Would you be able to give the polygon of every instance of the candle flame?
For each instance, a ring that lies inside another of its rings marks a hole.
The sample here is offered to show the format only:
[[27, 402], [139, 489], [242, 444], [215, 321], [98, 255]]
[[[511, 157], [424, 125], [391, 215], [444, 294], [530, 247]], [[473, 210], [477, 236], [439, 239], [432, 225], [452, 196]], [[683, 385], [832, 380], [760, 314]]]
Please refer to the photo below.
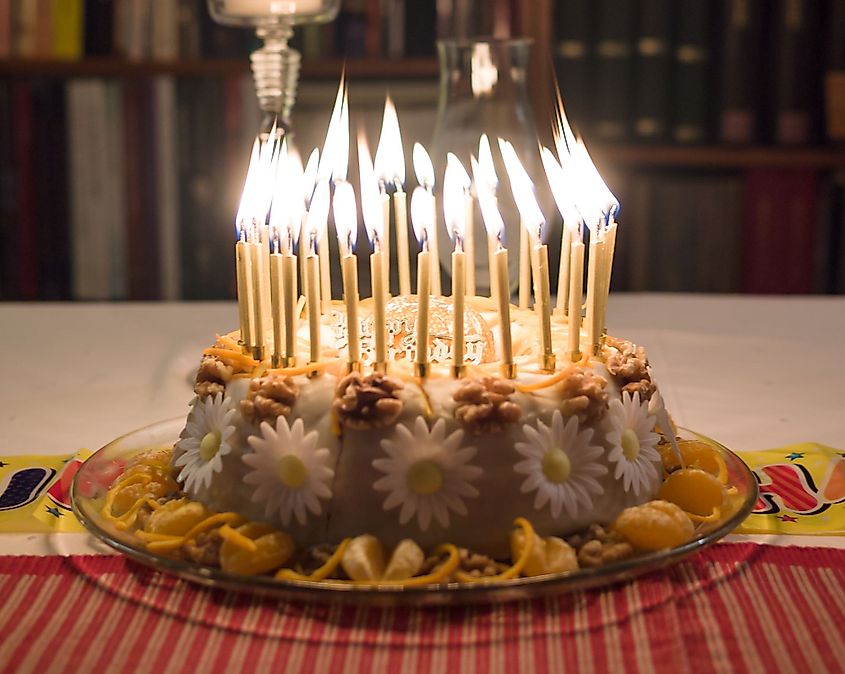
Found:
[[411, 199], [411, 219], [415, 234], [423, 249], [428, 249], [428, 233], [433, 225], [431, 221], [431, 212], [429, 196], [424, 187], [419, 186], [414, 189]]
[[246, 236], [246, 226], [251, 220], [252, 202], [251, 204], [252, 193], [255, 189], [259, 164], [260, 154], [260, 140], [256, 136], [252, 149], [240, 202], [236, 216], [235, 224], [236, 228], [236, 235], [239, 241]]
[[553, 133], [558, 156], [562, 158], [564, 154], [570, 154], [575, 146], [576, 142], [576, 137], [565, 113], [564, 107], [557, 81], [555, 81], [556, 95], [556, 123], [553, 129]]
[[576, 200], [573, 191], [574, 183], [548, 147], [541, 147], [541, 156], [548, 182], [558, 209], [564, 220], [564, 226], [571, 229], [576, 229], [582, 218], [576, 206]]
[[[307, 223], [307, 231], [311, 240], [310, 242], [302, 242], [302, 245], [310, 245], [314, 247], [319, 243], [322, 233], [327, 221], [329, 208], [330, 196], [329, 183], [324, 181], [317, 184], [308, 214]], [[313, 253], [313, 249], [307, 249], [307, 254]]]
[[578, 138], [572, 153], [572, 157], [576, 162], [577, 170], [584, 173], [586, 179], [591, 186], [590, 190], [599, 203], [602, 215], [602, 219], [607, 220], [615, 216], [619, 209], [619, 202], [609, 189], [599, 173], [582, 139]]
[[385, 104], [381, 133], [375, 157], [375, 170], [378, 177], [386, 184], [393, 184], [400, 188], [405, 184], [405, 163], [400, 129], [396, 110], [391, 98], [387, 96]]
[[489, 236], [498, 238], [500, 241], [504, 234], [505, 230], [504, 223], [498, 208], [495, 195], [489, 183], [479, 177], [479, 173], [483, 170], [478, 162], [473, 156], [471, 159], [471, 167], [475, 178], [476, 190], [483, 220]]
[[443, 207], [445, 223], [450, 236], [456, 244], [464, 239], [466, 227], [466, 193], [471, 184], [469, 176], [457, 156], [452, 153], [448, 153], [443, 186]]
[[[345, 179], [346, 171], [346, 165], [348, 161], [348, 144], [349, 140], [348, 125], [348, 117], [344, 112], [346, 97], [345, 79], [342, 75], [339, 85], [318, 165], [316, 178], [318, 183], [332, 179]], [[347, 123], [346, 133], [343, 129], [344, 119]]]
[[304, 170], [303, 185], [306, 207], [309, 207], [313, 195], [314, 189], [316, 183], [317, 173], [320, 156], [319, 150], [315, 147], [309, 156]]
[[418, 141], [413, 147], [413, 164], [417, 180], [420, 185], [432, 191], [435, 185], [435, 174], [432, 162], [430, 156], [426, 150]]
[[383, 238], [385, 224], [382, 205], [377, 182], [367, 141], [363, 131], [358, 132], [358, 156], [361, 202], [363, 218], [370, 242], [374, 244]]
[[479, 147], [478, 162], [479, 172], [474, 174], [475, 183], [478, 190], [478, 184], [482, 181], [489, 186], [495, 197], [495, 192], [498, 185], [498, 177], [496, 172], [488, 136], [486, 134], [482, 134], [479, 141]]
[[290, 148], [283, 142], [279, 160], [279, 166], [277, 170], [270, 214], [271, 236], [278, 253], [279, 246], [290, 252], [298, 239], [302, 217], [304, 213], [303, 184], [304, 180], [302, 164], [298, 153], [294, 148]]
[[542, 229], [545, 223], [545, 219], [537, 201], [533, 183], [524, 168], [513, 146], [509, 141], [499, 138], [498, 142], [510, 183], [512, 193], [523, 224], [532, 236], [537, 236], [539, 241], [542, 237]]
[[357, 208], [354, 190], [351, 184], [345, 181], [338, 181], [335, 186], [333, 201], [333, 213], [340, 249], [345, 254], [352, 254], [357, 240]]

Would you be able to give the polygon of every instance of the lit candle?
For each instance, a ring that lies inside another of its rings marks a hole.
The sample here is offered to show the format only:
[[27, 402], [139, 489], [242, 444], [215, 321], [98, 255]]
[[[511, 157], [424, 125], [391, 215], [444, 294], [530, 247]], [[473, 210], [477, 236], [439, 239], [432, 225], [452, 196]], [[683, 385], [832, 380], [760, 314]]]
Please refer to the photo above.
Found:
[[601, 287], [606, 243], [600, 229], [600, 225], [596, 222], [590, 230], [590, 248], [587, 284], [586, 312], [588, 343], [590, 344], [590, 354], [595, 357], [599, 354], [602, 329], [601, 302], [599, 295]]
[[470, 191], [472, 183], [471, 179], [465, 168], [456, 155], [447, 153], [447, 172], [452, 166], [453, 181], [462, 191], [462, 207], [464, 211], [462, 218], [464, 225], [463, 247], [466, 255], [466, 293], [473, 297], [476, 291], [474, 262], [475, 258], [474, 239], [471, 233], [474, 221], [473, 212], [473, 199]]
[[375, 158], [375, 171], [383, 184], [382, 191], [386, 193], [388, 185], [393, 185], [395, 189], [393, 196], [393, 208], [396, 238], [396, 248], [400, 295], [407, 295], [411, 293], [410, 274], [410, 256], [408, 240], [407, 197], [404, 191], [405, 171], [405, 162], [397, 113], [392, 101], [388, 95], [385, 104], [381, 134]]
[[510, 318], [510, 296], [508, 266], [508, 250], [502, 246], [502, 239], [505, 229], [504, 223], [498, 210], [495, 196], [488, 182], [476, 180], [477, 193], [483, 221], [489, 236], [495, 237], [497, 248], [494, 258], [496, 269], [496, 275], [497, 289], [496, 293], [502, 351], [501, 357], [502, 363], [502, 375], [506, 378], [513, 379], [516, 375], [516, 369], [513, 358], [513, 353]]
[[518, 298], [519, 308], [527, 310], [529, 306], [531, 275], [530, 246], [528, 229], [522, 221], [520, 227], [519, 254], [519, 283]]
[[271, 310], [273, 322], [273, 346], [272, 363], [273, 367], [281, 367], [284, 362], [285, 325], [283, 315], [285, 288], [283, 278], [283, 258], [278, 238], [274, 237], [275, 241], [273, 243], [274, 249], [270, 256], [270, 278]]
[[341, 257], [342, 274], [347, 321], [347, 348], [348, 354], [347, 363], [349, 372], [360, 369], [360, 325], [358, 317], [358, 302], [357, 259], [354, 253], [354, 249], [357, 236], [357, 210], [354, 191], [350, 183], [343, 181], [336, 182], [333, 204], [334, 217]]
[[568, 349], [571, 361], [576, 362], [581, 359], [580, 340], [583, 284], [584, 244], [577, 235], [571, 246], [571, 261], [569, 267], [570, 272], [569, 279], [568, 308]]
[[387, 297], [385, 255], [383, 251], [382, 236], [385, 230], [385, 221], [381, 207], [382, 201], [379, 193], [368, 146], [362, 132], [358, 135], [358, 154], [361, 202], [364, 221], [373, 249], [370, 260], [373, 307], [373, 325], [375, 345], [374, 369], [379, 372], [386, 372], [387, 366], [386, 317], [386, 301]]
[[[483, 182], [492, 196], [493, 204], [496, 205], [496, 191], [498, 184], [498, 179], [493, 161], [491, 149], [487, 134], [480, 136], [478, 162], [472, 161], [473, 175], [477, 193], [480, 189], [479, 183]], [[498, 238], [498, 233], [491, 234], [488, 230], [487, 234], [488, 250], [488, 269], [490, 297], [495, 300], [497, 293], [496, 268], [495, 257], [498, 246], [497, 242]]]
[[260, 150], [260, 140], [256, 138], [253, 147], [240, 203], [236, 217], [236, 273], [240, 328], [240, 341], [242, 349], [245, 354], [250, 354], [253, 344], [254, 324], [255, 320], [254, 315], [255, 311], [251, 263], [253, 255], [251, 247], [248, 241], [248, 212], [252, 210], [251, 200], [258, 181]]
[[416, 350], [414, 366], [415, 375], [420, 378], [424, 378], [428, 376], [429, 321], [430, 269], [430, 261], [429, 244], [427, 232], [432, 226], [431, 215], [424, 188], [416, 187], [411, 200], [412, 221], [414, 229], [421, 246], [417, 261], [418, 265], [417, 287], [418, 305], [416, 329]]
[[[345, 79], [341, 77], [317, 170], [317, 183], [323, 183], [346, 179], [349, 147], [349, 126]], [[329, 248], [327, 235], [327, 215], [326, 219], [316, 223], [320, 227], [319, 237], [321, 244], [318, 251], [319, 259], [319, 272], [323, 313], [329, 311], [332, 297]]]
[[284, 304], [285, 330], [285, 346], [283, 363], [285, 367], [296, 367], [296, 343], [298, 318], [296, 310], [298, 297], [297, 290], [297, 259], [290, 248], [283, 256], [283, 275], [285, 287]]
[[[316, 184], [317, 172], [320, 154], [318, 149], [314, 148], [309, 156], [303, 172], [303, 189], [305, 205], [301, 220], [300, 233], [298, 239], [306, 245], [309, 239], [307, 228], [308, 212]], [[305, 285], [306, 276], [305, 272], [304, 255], [299, 255], [302, 259], [300, 263], [300, 287], [304, 289]]]
[[431, 291], [434, 296], [440, 296], [442, 292], [440, 269], [440, 260], [436, 211], [436, 201], [434, 196], [435, 176], [434, 169], [429, 154], [420, 143], [415, 143], [413, 147], [413, 163], [418, 183], [426, 190], [430, 202], [432, 229], [428, 232], [430, 245], [429, 245], [431, 260]]
[[452, 277], [453, 323], [452, 337], [453, 351], [453, 376], [459, 379], [464, 373], [465, 342], [464, 331], [464, 316], [466, 273], [466, 256], [463, 246], [463, 242], [466, 224], [466, 211], [464, 207], [464, 192], [462, 176], [458, 167], [459, 161], [453, 155], [449, 155], [444, 177], [443, 192], [443, 202], [444, 218], [447, 230], [454, 241], [454, 250], [452, 254]]
[[312, 199], [308, 220], [308, 240], [303, 243], [307, 250], [300, 254], [305, 256], [306, 274], [305, 292], [309, 325], [310, 353], [309, 363], [319, 362], [321, 347], [321, 322], [320, 299], [319, 260], [317, 253], [321, 232], [325, 229], [322, 225], [327, 219], [329, 204], [329, 188], [327, 182], [319, 182]]
[[559, 317], [563, 318], [568, 315], [569, 307], [570, 269], [572, 255], [571, 250], [573, 240], [578, 236], [576, 231], [581, 218], [576, 208], [573, 191], [574, 182], [548, 148], [542, 147], [541, 156], [546, 174], [555, 202], [563, 220], [556, 312]]
[[542, 241], [542, 230], [545, 220], [536, 199], [533, 184], [510, 143], [499, 142], [511, 187], [523, 227], [533, 234], [534, 245], [533, 249], [535, 310], [539, 320], [541, 349], [540, 368], [545, 371], [553, 371], [556, 365], [551, 336], [551, 322], [548, 259], [548, 248]]

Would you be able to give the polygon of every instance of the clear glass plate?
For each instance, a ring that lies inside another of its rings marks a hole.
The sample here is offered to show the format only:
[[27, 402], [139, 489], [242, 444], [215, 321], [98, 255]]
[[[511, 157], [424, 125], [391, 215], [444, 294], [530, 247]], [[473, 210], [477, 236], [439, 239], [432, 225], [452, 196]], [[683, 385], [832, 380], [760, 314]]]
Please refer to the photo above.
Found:
[[74, 512], [89, 531], [114, 549], [147, 566], [206, 586], [273, 596], [291, 600], [380, 605], [427, 605], [460, 604], [516, 600], [580, 590], [628, 580], [642, 574], [662, 569], [714, 543], [732, 531], [750, 514], [757, 499], [757, 482], [749, 469], [736, 454], [709, 438], [685, 429], [679, 429], [682, 437], [703, 440], [721, 452], [727, 466], [728, 484], [736, 488], [721, 518], [698, 529], [696, 538], [678, 547], [641, 555], [608, 565], [566, 574], [555, 574], [488, 583], [458, 584], [406, 588], [394, 586], [362, 587], [338, 582], [281, 580], [268, 576], [244, 576], [228, 573], [216, 568], [170, 558], [149, 552], [131, 535], [116, 529], [100, 513], [104, 495], [110, 485], [134, 456], [154, 448], [173, 446], [183, 426], [185, 417], [178, 417], [131, 432], [109, 443], [85, 462], [75, 476], [71, 494]]

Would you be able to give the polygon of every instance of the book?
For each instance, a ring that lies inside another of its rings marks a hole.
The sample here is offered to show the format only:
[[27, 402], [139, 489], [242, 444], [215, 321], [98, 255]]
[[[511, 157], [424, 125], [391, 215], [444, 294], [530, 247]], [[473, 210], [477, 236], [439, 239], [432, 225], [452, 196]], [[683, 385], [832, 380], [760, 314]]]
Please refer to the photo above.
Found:
[[637, 31], [635, 46], [635, 80], [633, 104], [633, 134], [636, 139], [644, 141], [659, 141], [665, 139], [668, 133], [672, 59], [671, 42], [672, 15], [673, 3], [669, 0], [641, 0], [638, 6]]
[[810, 293], [813, 287], [815, 246], [817, 238], [818, 176], [814, 170], [798, 169], [752, 169], [747, 172], [744, 200], [744, 233], [742, 266], [743, 272], [742, 291], [756, 293]]
[[35, 0], [12, 0], [11, 11], [12, 27], [13, 52], [17, 58], [31, 58], [37, 55], [36, 38], [39, 6]]
[[567, 118], [579, 129], [586, 131], [591, 112], [590, 97], [591, 90], [590, 71], [590, 49], [592, 33], [591, 18], [591, 8], [592, 4], [590, 0], [574, 0], [564, 3], [555, 3], [554, 12], [554, 41], [553, 54], [557, 79], [566, 108]]
[[34, 238], [38, 285], [38, 300], [64, 300], [70, 298], [70, 285], [68, 212], [66, 198], [66, 155], [64, 91], [62, 85], [53, 80], [37, 79], [30, 84], [32, 127], [33, 132], [31, 152]]
[[111, 0], [84, 0], [84, 25], [83, 30], [84, 52], [85, 56], [107, 56], [113, 54], [113, 43], [115, 3]]
[[674, 71], [672, 80], [672, 140], [681, 143], [700, 143], [707, 139], [708, 134], [709, 102], [713, 99], [712, 80], [710, 73], [710, 11], [712, 7], [710, 0], [680, 0], [677, 7], [676, 36], [674, 51]]
[[177, 141], [176, 82], [172, 77], [161, 76], [153, 80], [155, 158], [156, 191], [158, 202], [156, 225], [158, 247], [157, 251], [158, 265], [160, 272], [160, 296], [162, 300], [173, 301], [181, 298], [181, 281], [179, 237], [179, 205], [180, 195], [178, 190]]
[[762, 0], [724, 0], [721, 64], [721, 82], [720, 139], [730, 143], [751, 143], [760, 140], [759, 107], [764, 89], [761, 55], [763, 24], [763, 9]]
[[179, 0], [156, 0], [156, 5], [151, 17], [151, 55], [154, 60], [169, 61], [178, 59], [180, 53], [179, 44]]
[[429, 57], [435, 55], [436, 31], [437, 16], [435, 0], [414, 0], [405, 4], [404, 29], [405, 33], [404, 42], [404, 56], [409, 57]]
[[38, 253], [35, 214], [35, 176], [33, 162], [32, 144], [37, 130], [33, 127], [32, 104], [32, 94], [29, 82], [17, 81], [13, 84], [14, 154], [15, 180], [16, 183], [15, 196], [17, 206], [16, 240], [14, 254], [17, 260], [18, 282], [18, 299], [31, 301], [38, 299]]
[[17, 205], [15, 185], [15, 167], [13, 111], [13, 83], [8, 80], [0, 80], [0, 299], [6, 300], [17, 299], [18, 291], [18, 279], [16, 250], [17, 230]]
[[12, 27], [12, 0], [0, 0], [0, 57], [6, 58], [11, 56], [13, 52]]
[[382, 0], [382, 43], [384, 47], [384, 56], [393, 59], [405, 57], [405, 0]]
[[593, 134], [597, 140], [610, 141], [620, 141], [628, 138], [630, 122], [627, 112], [627, 104], [631, 99], [633, 60], [634, 3], [627, 0], [599, 0], [596, 4], [595, 74], [593, 93], [591, 100], [594, 106], [593, 119]]
[[776, 34], [777, 48], [772, 51], [775, 55], [774, 104], [770, 107], [774, 115], [773, 126], [775, 142], [785, 144], [807, 144], [815, 138], [815, 126], [814, 111], [820, 109], [821, 97], [821, 81], [817, 50], [814, 46], [821, 31], [817, 0], [779, 0], [776, 12]]
[[58, 59], [77, 60], [83, 55], [83, 35], [84, 15], [83, 0], [52, 0], [51, 5], [52, 33], [52, 44], [51, 55]]

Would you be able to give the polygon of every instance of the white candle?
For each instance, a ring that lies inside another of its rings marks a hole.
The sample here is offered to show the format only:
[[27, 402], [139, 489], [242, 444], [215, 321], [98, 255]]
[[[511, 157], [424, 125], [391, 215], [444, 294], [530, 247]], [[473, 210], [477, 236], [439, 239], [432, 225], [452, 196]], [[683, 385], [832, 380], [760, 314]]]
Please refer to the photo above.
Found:
[[590, 354], [594, 356], [598, 355], [600, 338], [602, 329], [600, 313], [601, 309], [599, 295], [605, 246], [605, 241], [601, 240], [598, 231], [591, 231], [590, 252], [588, 267], [587, 296], [586, 302], [587, 306], [586, 314], [588, 341], [590, 348]]
[[556, 312], [558, 316], [562, 318], [568, 315], [570, 279], [570, 273], [571, 251], [573, 234], [570, 228], [564, 224], [562, 235], [561, 244], [558, 285], [556, 303]]
[[518, 298], [519, 308], [524, 310], [528, 308], [529, 304], [531, 277], [530, 245], [528, 231], [522, 222], [520, 228], [519, 255], [519, 285]]
[[248, 242], [239, 240], [236, 245], [237, 290], [240, 318], [241, 342], [244, 353], [250, 354], [253, 340], [254, 324], [254, 312], [252, 284], [251, 256]]
[[427, 232], [434, 224], [430, 221], [431, 215], [424, 188], [416, 187], [411, 200], [412, 224], [422, 247], [417, 260], [417, 291], [418, 307], [415, 333], [416, 339], [416, 351], [414, 363], [414, 370], [417, 377], [423, 378], [428, 376], [430, 277], [431, 273], [429, 244]]
[[568, 316], [568, 348], [572, 362], [579, 361], [581, 357], [580, 344], [581, 318], [583, 285], [584, 245], [579, 237], [571, 244], [571, 259], [569, 279]]
[[281, 253], [275, 252], [270, 255], [270, 280], [271, 310], [273, 326], [273, 346], [272, 363], [273, 367], [282, 367], [284, 360], [285, 328], [283, 312], [285, 289], [283, 278], [283, 257]]
[[508, 269], [508, 250], [500, 246], [495, 255], [497, 270], [496, 276], [498, 284], [497, 296], [500, 327], [500, 337], [502, 345], [502, 373], [505, 378], [513, 379], [516, 375], [516, 370], [513, 359], [510, 313], [510, 295]]
[[375, 333], [375, 355], [374, 370], [381, 372], [386, 371], [387, 358], [386, 335], [386, 313], [385, 309], [386, 299], [384, 276], [383, 253], [377, 249], [371, 256], [370, 262], [372, 287], [372, 294], [374, 306], [373, 319], [373, 329]]
[[536, 269], [535, 274], [535, 309], [540, 323], [541, 359], [540, 368], [545, 371], [555, 371], [555, 356], [553, 352], [550, 318], [550, 295], [549, 278], [548, 247], [544, 244], [538, 244], [535, 248]]
[[474, 200], [468, 189], [465, 196], [466, 219], [465, 240], [464, 245], [467, 261], [466, 284], [466, 291], [469, 296], [476, 296], [476, 269], [474, 219]]
[[298, 317], [296, 311], [298, 297], [297, 290], [297, 257], [288, 251], [283, 258], [283, 276], [285, 284], [284, 303], [285, 337], [284, 366], [289, 367], [296, 367], [296, 345]]
[[408, 237], [407, 204], [407, 196], [398, 184], [393, 197], [394, 220], [396, 229], [396, 245], [399, 279], [399, 295], [411, 295], [410, 270], [410, 253]]
[[453, 375], [457, 378], [462, 377], [464, 370], [465, 345], [464, 326], [464, 304], [466, 269], [465, 254], [461, 248], [459, 237], [456, 241], [456, 246], [452, 256], [453, 334]]
[[338, 181], [335, 187], [334, 202], [334, 217], [341, 256], [344, 297], [347, 319], [348, 367], [350, 371], [358, 369], [360, 365], [360, 341], [358, 311], [357, 259], [354, 253], [355, 238], [357, 233], [357, 210], [354, 192], [351, 184], [345, 181]]
[[306, 258], [306, 299], [309, 324], [309, 334], [310, 344], [309, 363], [319, 362], [321, 351], [321, 322], [319, 280], [319, 260], [313, 249]]

